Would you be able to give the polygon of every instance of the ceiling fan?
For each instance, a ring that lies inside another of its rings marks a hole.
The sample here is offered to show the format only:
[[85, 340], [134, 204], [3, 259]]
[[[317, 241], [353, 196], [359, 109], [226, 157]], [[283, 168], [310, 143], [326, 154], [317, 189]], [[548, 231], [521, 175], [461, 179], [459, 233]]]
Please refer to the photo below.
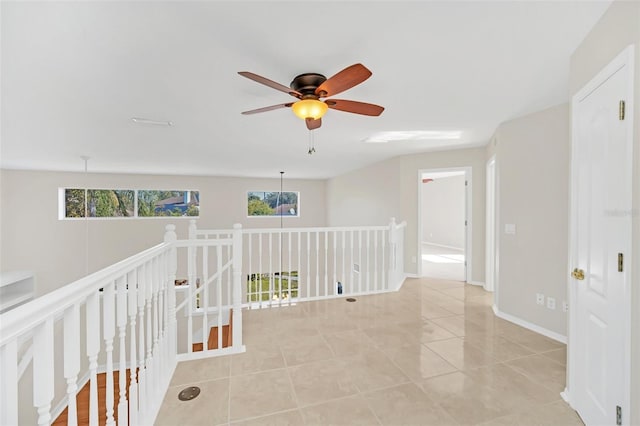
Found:
[[316, 73], [307, 73], [296, 76], [288, 87], [253, 73], [244, 71], [238, 73], [247, 78], [288, 94], [298, 99], [298, 101], [274, 105], [242, 112], [245, 115], [259, 113], [277, 109], [290, 107], [298, 117], [305, 120], [307, 128], [311, 130], [319, 128], [322, 123], [322, 116], [327, 112], [328, 108], [358, 114], [372, 116], [378, 116], [385, 110], [381, 106], [357, 101], [334, 99], [320, 99], [336, 95], [361, 83], [371, 76], [372, 72], [361, 64], [357, 63], [344, 69], [328, 79], [324, 75]]

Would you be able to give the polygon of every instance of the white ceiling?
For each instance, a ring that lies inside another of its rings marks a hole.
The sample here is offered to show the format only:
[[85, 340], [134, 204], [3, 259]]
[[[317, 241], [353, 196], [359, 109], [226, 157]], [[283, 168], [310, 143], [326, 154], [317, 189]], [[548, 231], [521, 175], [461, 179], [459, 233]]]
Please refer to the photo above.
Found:
[[[395, 1], [291, 2], [187, 2], [121, 1], [99, 2], [1, 2], [2, 93], [1, 168], [83, 171], [82, 155], [90, 156], [89, 171], [145, 173], [277, 177], [282, 169], [291, 178], [328, 178], [392, 156], [430, 150], [485, 145], [500, 122], [567, 101], [569, 57], [611, 1], [399, 2]], [[309, 131], [288, 108], [245, 117], [239, 112], [294, 100], [290, 96], [238, 76], [237, 71], [250, 71], [286, 85], [299, 73], [316, 72], [329, 76], [358, 61], [374, 72], [368, 81], [336, 97], [384, 105], [386, 109], [380, 117], [369, 117], [329, 110], [315, 136], [316, 154], [308, 156]], [[370, 145], [361, 141], [375, 132], [401, 130], [463, 130], [461, 141], [436, 141], [431, 149], [417, 141]], [[131, 117], [173, 121], [173, 127], [133, 124]]]

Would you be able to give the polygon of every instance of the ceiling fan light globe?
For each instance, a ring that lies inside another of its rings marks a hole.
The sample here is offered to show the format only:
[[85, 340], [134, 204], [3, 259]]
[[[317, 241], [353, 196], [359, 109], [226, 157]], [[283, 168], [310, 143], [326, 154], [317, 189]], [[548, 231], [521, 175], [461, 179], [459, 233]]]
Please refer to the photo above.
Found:
[[295, 115], [304, 120], [310, 118], [316, 120], [320, 118], [325, 114], [328, 109], [328, 105], [324, 102], [318, 100], [312, 99], [304, 99], [294, 103], [292, 106], [292, 109]]

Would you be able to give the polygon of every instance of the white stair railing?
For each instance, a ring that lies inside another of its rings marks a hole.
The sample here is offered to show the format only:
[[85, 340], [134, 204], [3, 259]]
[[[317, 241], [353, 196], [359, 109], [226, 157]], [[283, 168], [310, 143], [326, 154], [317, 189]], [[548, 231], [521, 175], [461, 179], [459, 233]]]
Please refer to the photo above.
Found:
[[[405, 222], [397, 225], [393, 217], [388, 226], [306, 228], [266, 229], [243, 229], [243, 268], [241, 282], [243, 306], [258, 307], [280, 306], [302, 301], [394, 291], [400, 287], [404, 279], [404, 260], [403, 251]], [[196, 221], [192, 219], [189, 233], [190, 239], [221, 240], [230, 238], [233, 230], [200, 230], [196, 228]]]
[[[165, 242], [0, 315], [0, 425], [32, 424], [49, 425], [66, 409], [67, 424], [152, 424], [156, 417], [177, 362], [189, 352], [185, 347], [182, 355], [178, 344], [178, 336], [187, 334], [177, 329], [175, 279], [179, 266], [179, 251], [214, 252], [218, 255], [213, 265], [204, 257], [204, 271], [215, 279], [206, 281], [201, 289], [208, 296], [216, 295], [216, 309], [228, 304], [220, 296], [223, 288], [227, 288], [234, 313], [233, 346], [220, 353], [243, 351], [241, 332], [242, 323], [240, 281], [242, 230], [238, 225], [227, 242], [178, 240], [173, 225], [166, 225]], [[89, 390], [88, 418], [79, 418], [77, 393], [86, 384]], [[99, 377], [104, 374], [105, 389], [104, 399], [98, 400]], [[226, 266], [221, 263], [223, 249], [230, 254]], [[216, 351], [204, 350], [200, 357], [219, 355]], [[230, 280], [225, 281], [220, 278], [226, 271], [222, 266], [228, 267]], [[218, 314], [218, 326], [223, 321]], [[206, 307], [209, 299], [203, 298]]]
[[[142, 252], [0, 315], [0, 424], [51, 424], [66, 408], [68, 424], [150, 424], [154, 422], [178, 361], [242, 352], [242, 308], [279, 306], [298, 301], [394, 291], [402, 284], [404, 223], [397, 225], [392, 218], [389, 226], [325, 228], [270, 229], [242, 229], [240, 225], [224, 231], [197, 230], [195, 222], [191, 223], [188, 240], [177, 240], [174, 225], [167, 225], [163, 243]], [[78, 418], [77, 393], [87, 383], [90, 393], [88, 419]], [[218, 327], [217, 349], [208, 349], [208, 333], [211, 326]], [[105, 373], [106, 400], [98, 403], [98, 377]], [[231, 325], [231, 345], [225, 348], [222, 339], [224, 326]], [[188, 276], [188, 285], [180, 287], [174, 285], [178, 273]], [[202, 343], [202, 351], [194, 352], [192, 343]]]

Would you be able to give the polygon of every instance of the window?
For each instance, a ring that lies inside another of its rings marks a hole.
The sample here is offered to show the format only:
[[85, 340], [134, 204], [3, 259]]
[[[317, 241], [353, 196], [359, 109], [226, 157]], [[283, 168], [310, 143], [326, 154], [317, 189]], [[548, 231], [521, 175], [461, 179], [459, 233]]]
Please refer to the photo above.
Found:
[[179, 217], [186, 216], [195, 217], [199, 216], [199, 191], [181, 191], [94, 189], [65, 188], [60, 190], [61, 202], [60, 218], [82, 218], [86, 216], [92, 218], [158, 217]]
[[299, 192], [277, 192], [255, 191], [248, 191], [247, 204], [248, 208], [247, 213], [248, 216], [299, 216]]
[[199, 191], [169, 191], [147, 190], [137, 190], [138, 210], [138, 217], [181, 216], [199, 216]]

